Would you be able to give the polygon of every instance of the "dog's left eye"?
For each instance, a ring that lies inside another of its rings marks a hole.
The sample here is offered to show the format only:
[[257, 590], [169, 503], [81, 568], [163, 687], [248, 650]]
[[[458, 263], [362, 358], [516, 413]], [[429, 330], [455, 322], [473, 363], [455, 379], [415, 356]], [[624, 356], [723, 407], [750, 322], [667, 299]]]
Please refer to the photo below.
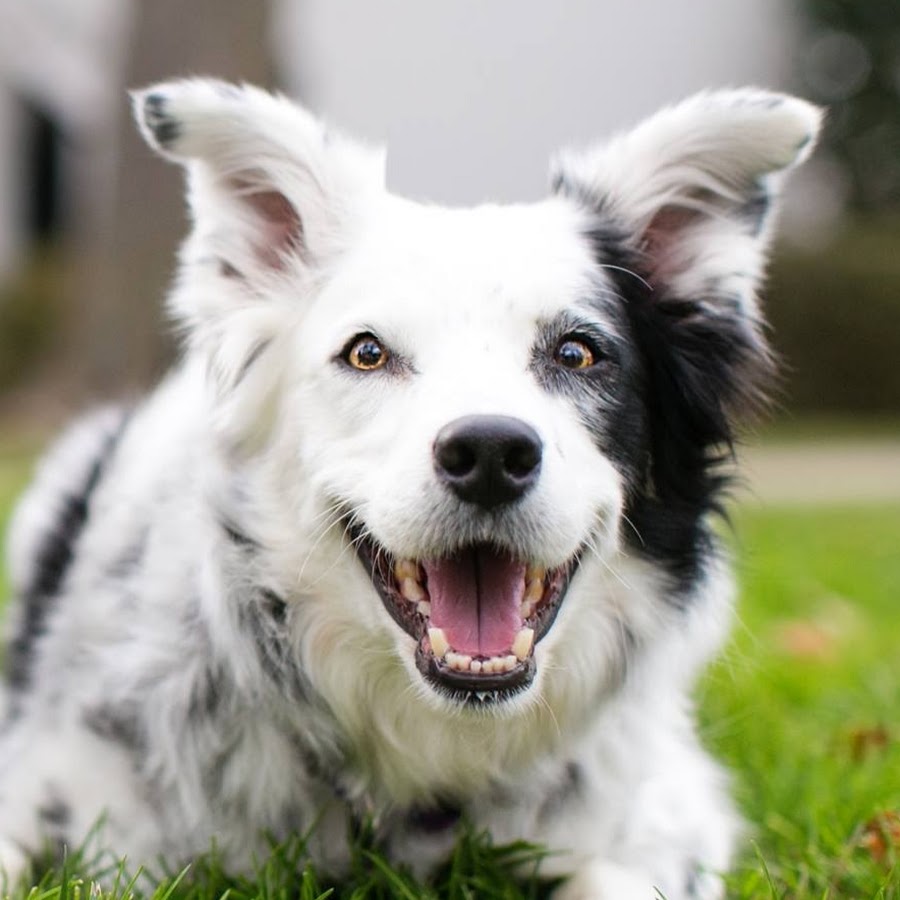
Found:
[[390, 354], [386, 347], [373, 335], [367, 333], [356, 337], [349, 343], [343, 355], [344, 360], [352, 367], [361, 371], [372, 371], [382, 368], [389, 360]]
[[596, 362], [596, 354], [590, 345], [583, 340], [575, 337], [567, 337], [560, 342], [554, 353], [554, 360], [563, 367], [575, 370], [588, 368]]

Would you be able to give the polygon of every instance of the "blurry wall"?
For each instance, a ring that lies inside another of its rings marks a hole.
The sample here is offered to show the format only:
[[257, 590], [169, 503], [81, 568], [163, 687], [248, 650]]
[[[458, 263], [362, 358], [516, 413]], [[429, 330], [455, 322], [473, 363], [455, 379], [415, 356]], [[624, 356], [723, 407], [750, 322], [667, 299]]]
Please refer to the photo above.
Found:
[[563, 143], [593, 140], [687, 94], [707, 87], [749, 84], [786, 87], [796, 35], [790, 4], [780, 0], [634, 0], [617, 3], [576, 0], [552, 3], [541, 0], [459, 0], [448, 3], [392, 0], [366, 4], [350, 0], [288, 0], [280, 8], [276, 47], [287, 84], [338, 126], [388, 145], [388, 179], [395, 190], [448, 203], [538, 198], [545, 192], [548, 156]]
[[[864, 161], [900, 157], [890, 139], [871, 158], [865, 148], [885, 134], [884, 117], [897, 119], [885, 97], [900, 92], [900, 5], [874, 0], [634, 0], [614, 4], [586, 0], [455, 0], [443, 4], [409, 0], [78, 0], [0, 0], [0, 415], [11, 386], [37, 379], [43, 394], [26, 394], [24, 407], [44, 409], [46, 397], [70, 394], [77, 403], [142, 387], [158, 377], [168, 358], [161, 302], [173, 270], [172, 250], [186, 227], [179, 170], [153, 157], [134, 135], [125, 88], [169, 75], [204, 74], [281, 85], [339, 128], [388, 147], [388, 186], [415, 197], [454, 204], [535, 199], [545, 193], [548, 157], [560, 146], [597, 140], [698, 89], [749, 84], [794, 90], [833, 104], [832, 125], [844, 123], [862, 174], [887, 171]], [[845, 409], [888, 409], [900, 395], [900, 369], [887, 363], [900, 355], [900, 327], [864, 327], [866, 322], [900, 322], [900, 268], [888, 264], [899, 229], [869, 224], [849, 242], [841, 235], [848, 180], [826, 146], [793, 182], [784, 231], [808, 240], [803, 255], [777, 256], [769, 309], [795, 369], [786, 401]], [[34, 184], [35, 173], [61, 183], [47, 195], [62, 234], [36, 248], [25, 221], [43, 183]], [[35, 166], [35, 147], [48, 151], [46, 167]], [[877, 109], [866, 100], [868, 90], [883, 101]]]

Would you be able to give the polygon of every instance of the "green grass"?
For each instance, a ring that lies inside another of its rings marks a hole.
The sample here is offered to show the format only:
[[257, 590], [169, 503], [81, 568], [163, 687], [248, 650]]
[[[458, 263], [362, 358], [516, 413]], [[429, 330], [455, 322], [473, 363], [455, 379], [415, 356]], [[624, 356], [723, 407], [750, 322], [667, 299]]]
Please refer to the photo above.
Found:
[[[735, 517], [742, 589], [739, 621], [732, 644], [704, 681], [699, 694], [701, 728], [706, 744], [734, 772], [734, 792], [751, 826], [743, 856], [728, 881], [730, 899], [789, 898], [793, 900], [900, 899], [900, 869], [897, 844], [880, 837], [879, 816], [900, 815], [900, 505], [867, 508], [739, 509]], [[372, 898], [537, 898], [542, 892], [532, 879], [516, 880], [512, 873], [532, 871], [539, 854], [528, 846], [495, 847], [487, 836], [468, 832], [461, 837], [452, 861], [429, 887], [418, 884], [408, 873], [393, 871], [367, 837], [357, 842], [351, 878], [336, 888], [306, 864], [300, 838], [278, 848], [252, 879], [228, 879], [215, 855], [194, 865], [188, 877], [145, 878], [137, 888], [122, 872], [102, 889], [72, 874], [81, 869], [76, 854], [63, 869], [50, 870], [30, 895], [31, 900], [72, 900], [150, 896], [155, 900], [240, 900], [318, 900], [323, 897]], [[27, 452], [0, 454], [0, 510], [5, 509], [28, 469]]]

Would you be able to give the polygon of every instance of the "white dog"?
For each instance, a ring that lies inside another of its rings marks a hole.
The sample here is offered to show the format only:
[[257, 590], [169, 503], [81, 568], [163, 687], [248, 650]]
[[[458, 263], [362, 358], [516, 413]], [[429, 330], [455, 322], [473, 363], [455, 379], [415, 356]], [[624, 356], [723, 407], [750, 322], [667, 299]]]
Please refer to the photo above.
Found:
[[447, 209], [413, 203], [385, 192], [381, 155], [329, 131], [297, 105], [252, 88], [190, 79], [156, 86], [135, 96], [136, 116], [151, 147], [186, 166], [193, 223], [169, 305], [185, 336], [185, 359], [153, 395], [132, 411], [104, 411], [77, 426], [47, 459], [13, 522], [9, 558], [17, 599], [7, 660], [9, 689], [0, 749], [0, 860], [11, 876], [49, 841], [77, 845], [100, 819], [103, 845], [136, 865], [162, 856], [174, 864], [217, 845], [231, 869], [248, 869], [267, 841], [314, 827], [311, 852], [328, 871], [341, 871], [349, 823], [370, 816], [389, 855], [423, 873], [446, 857], [460, 816], [502, 841], [522, 838], [548, 846], [547, 875], [570, 875], [563, 896], [620, 900], [719, 897], [739, 829], [722, 772], [699, 746], [692, 727], [690, 688], [727, 631], [732, 594], [727, 562], [707, 522], [719, 505], [734, 420], [757, 402], [771, 366], [755, 298], [782, 173], [806, 156], [815, 139], [820, 113], [802, 100], [753, 90], [700, 94], [603, 145], [556, 159], [551, 198], [529, 205]]

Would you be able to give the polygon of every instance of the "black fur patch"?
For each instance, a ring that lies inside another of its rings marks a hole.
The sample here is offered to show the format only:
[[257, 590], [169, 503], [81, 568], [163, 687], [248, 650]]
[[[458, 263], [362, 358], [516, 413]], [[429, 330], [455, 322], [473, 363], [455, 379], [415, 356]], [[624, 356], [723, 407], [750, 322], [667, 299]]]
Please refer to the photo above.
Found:
[[128, 543], [124, 547], [107, 568], [107, 573], [112, 579], [123, 580], [131, 578], [139, 569], [143, 560], [146, 550], [148, 538], [148, 529], [144, 528]]
[[119, 745], [131, 754], [136, 756], [142, 754], [146, 744], [137, 710], [129, 707], [115, 707], [111, 705], [102, 705], [86, 710], [83, 714], [84, 725], [99, 738]]
[[143, 111], [144, 121], [160, 146], [166, 147], [174, 143], [181, 136], [181, 128], [180, 123], [166, 112], [167, 102], [165, 96], [158, 94], [151, 94], [144, 99]]
[[406, 816], [406, 824], [409, 829], [425, 833], [427, 835], [439, 834], [455, 827], [460, 821], [462, 817], [462, 811], [458, 805], [450, 803], [439, 803], [433, 806], [423, 807], [413, 807]]
[[72, 812], [70, 805], [53, 793], [46, 801], [38, 807], [38, 815], [46, 830], [57, 833], [67, 828], [71, 820]]
[[[635, 466], [640, 461], [644, 429], [640, 387], [642, 374], [641, 363], [629, 338], [629, 329], [622, 310], [612, 302], [607, 289], [599, 286], [597, 296], [585, 300], [586, 309], [596, 308], [596, 318], [566, 314], [541, 325], [530, 368], [547, 391], [568, 397], [574, 404], [584, 425], [591, 433], [597, 445], [630, 483], [635, 477]], [[554, 352], [560, 341], [571, 336], [583, 339], [593, 347], [597, 361], [592, 367], [582, 370], [569, 370], [553, 360]], [[604, 327], [595, 323], [604, 321], [616, 324]]]
[[233, 523], [229, 520], [223, 517], [220, 523], [224, 533], [229, 540], [238, 547], [249, 550], [256, 549], [259, 547], [258, 543], [243, 532]]
[[287, 618], [287, 604], [279, 595], [267, 588], [259, 588], [254, 591], [250, 600], [241, 610], [241, 618], [253, 642], [260, 665], [268, 677], [283, 690], [288, 691], [299, 699], [305, 699], [310, 695], [306, 677], [295, 660], [290, 642]]
[[37, 641], [44, 632], [46, 622], [72, 563], [75, 547], [89, 517], [90, 503], [123, 430], [125, 422], [124, 418], [119, 428], [110, 435], [98, 453], [82, 484], [65, 495], [55, 525], [45, 535], [37, 551], [35, 579], [24, 589], [21, 599], [23, 614], [17, 631], [12, 638], [7, 649], [6, 660], [7, 681], [12, 691], [24, 691], [30, 685], [33, 650]]
[[711, 295], [684, 299], [648, 285], [649, 272], [639, 254], [630, 250], [621, 232], [598, 217], [598, 227], [586, 235], [607, 278], [612, 281], [626, 317], [623, 328], [635, 355], [619, 409], [599, 408], [598, 444], [609, 456], [631, 459], [632, 471], [623, 537], [635, 552], [663, 564], [674, 580], [676, 602], [685, 602], [712, 547], [707, 514], [722, 512], [723, 495], [730, 484], [729, 466], [734, 440], [733, 417], [760, 404], [762, 388], [772, 371], [771, 359], [755, 324], [740, 312], [731, 298]]
[[583, 769], [579, 764], [570, 760], [565, 766], [561, 776], [540, 808], [538, 815], [538, 821], [552, 818], [562, 811], [570, 802], [583, 794], [585, 778]]
[[233, 687], [225, 672], [218, 666], [211, 665], [206, 667], [201, 678], [194, 684], [191, 692], [188, 711], [189, 718], [193, 723], [203, 719], [213, 719], [218, 715], [226, 695]]

